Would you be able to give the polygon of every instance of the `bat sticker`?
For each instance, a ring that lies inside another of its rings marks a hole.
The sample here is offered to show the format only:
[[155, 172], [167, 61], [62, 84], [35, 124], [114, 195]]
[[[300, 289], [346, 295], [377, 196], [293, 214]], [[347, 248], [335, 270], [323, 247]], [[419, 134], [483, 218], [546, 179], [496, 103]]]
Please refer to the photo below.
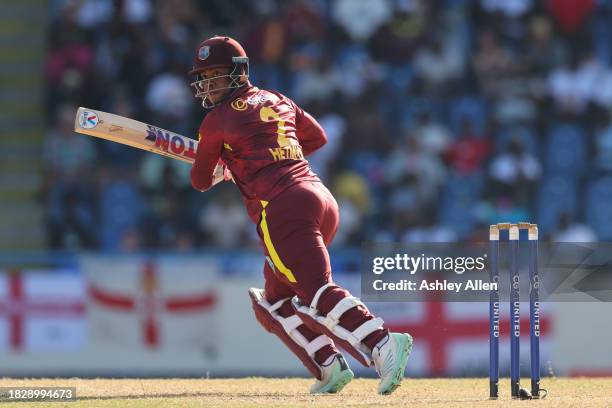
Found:
[[81, 112], [79, 119], [79, 123], [80, 127], [86, 129], [90, 129], [96, 127], [99, 121], [97, 114], [91, 111], [90, 111], [85, 110]]

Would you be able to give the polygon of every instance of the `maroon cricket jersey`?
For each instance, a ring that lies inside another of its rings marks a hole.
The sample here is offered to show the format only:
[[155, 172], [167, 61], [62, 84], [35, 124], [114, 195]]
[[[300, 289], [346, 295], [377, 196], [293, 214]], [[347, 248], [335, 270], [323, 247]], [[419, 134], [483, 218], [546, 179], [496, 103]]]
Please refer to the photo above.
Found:
[[231, 171], [234, 180], [241, 192], [250, 217], [255, 223], [259, 222], [262, 207], [261, 200], [270, 201], [287, 188], [301, 181], [319, 181], [317, 175], [312, 172], [305, 157], [326, 143], [327, 139], [323, 130], [314, 118], [296, 105], [292, 100], [277, 92], [262, 90], [249, 84], [237, 91], [228, 99], [208, 113], [200, 125], [199, 132], [200, 143], [197, 150], [195, 162], [191, 170], [191, 179], [194, 189], [205, 191], [211, 187], [213, 170], [221, 158]]

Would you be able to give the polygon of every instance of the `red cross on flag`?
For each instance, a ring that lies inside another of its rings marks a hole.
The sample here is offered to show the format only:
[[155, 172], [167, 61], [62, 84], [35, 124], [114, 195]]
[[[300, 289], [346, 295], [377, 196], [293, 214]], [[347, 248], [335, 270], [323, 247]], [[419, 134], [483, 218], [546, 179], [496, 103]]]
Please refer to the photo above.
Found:
[[197, 348], [208, 351], [218, 342], [216, 315], [218, 311], [218, 297], [215, 285], [216, 270], [209, 265], [203, 265], [200, 257], [198, 261], [182, 258], [162, 258], [154, 260], [127, 257], [85, 257], [82, 264], [87, 277], [92, 327], [92, 341], [124, 346], [149, 349], [168, 348]]
[[86, 338], [85, 294], [82, 277], [76, 274], [59, 272], [48, 270], [39, 270], [16, 273], [0, 273], [0, 351], [7, 350], [15, 352], [62, 351], [76, 351], [84, 345]]
[[[424, 296], [421, 302], [365, 302], [372, 312], [383, 319], [387, 328], [394, 332], [408, 332], [414, 337], [414, 346], [407, 368], [408, 375], [433, 377], [444, 376], [486, 375], [489, 361], [489, 314], [488, 302], [445, 302]], [[553, 339], [553, 314], [548, 304], [542, 304], [540, 348], [542, 362], [550, 360]], [[501, 302], [500, 337], [500, 365], [502, 376], [509, 372], [509, 302]], [[529, 367], [529, 302], [521, 302], [521, 362], [525, 367]], [[334, 279], [354, 294], [359, 293], [359, 276], [336, 274]]]
[[[406, 332], [411, 334], [423, 355], [425, 363], [422, 375], [436, 377], [461, 374], [468, 372], [478, 371], [484, 364], [488, 364], [488, 340], [489, 332], [488, 303], [482, 302], [469, 303], [425, 301], [411, 304], [417, 316], [400, 318], [388, 314], [385, 320], [389, 329], [395, 332]], [[502, 317], [500, 321], [500, 362], [503, 367], [509, 360], [509, 334], [510, 320], [506, 305], [501, 305]], [[529, 354], [529, 330], [528, 303], [521, 303], [521, 344], [523, 361]], [[541, 320], [541, 342], [547, 342], [551, 331], [551, 317], [543, 313]], [[541, 349], [547, 354], [548, 346]]]

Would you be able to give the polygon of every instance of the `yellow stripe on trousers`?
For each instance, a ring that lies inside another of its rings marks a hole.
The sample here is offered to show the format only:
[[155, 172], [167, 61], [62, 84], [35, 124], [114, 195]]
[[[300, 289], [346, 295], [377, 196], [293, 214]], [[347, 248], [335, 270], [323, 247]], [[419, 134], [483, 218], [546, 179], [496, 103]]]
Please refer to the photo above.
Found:
[[269, 232], [266, 219], [266, 213], [265, 209], [268, 204], [268, 201], [260, 200], [263, 207], [261, 220], [260, 225], [263, 235], [264, 243], [277, 270], [287, 277], [290, 282], [295, 283], [297, 282], [291, 270], [284, 265], [279, 256], [272, 242]]

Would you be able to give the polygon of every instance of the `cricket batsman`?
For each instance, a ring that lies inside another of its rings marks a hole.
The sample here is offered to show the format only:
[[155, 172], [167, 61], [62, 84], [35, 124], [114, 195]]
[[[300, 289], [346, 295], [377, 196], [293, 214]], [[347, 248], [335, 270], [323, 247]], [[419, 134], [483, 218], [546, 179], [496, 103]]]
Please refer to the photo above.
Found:
[[263, 271], [265, 280], [264, 289], [250, 288], [249, 293], [256, 318], [265, 329], [279, 337], [313, 375], [317, 379], [310, 389], [311, 393], [336, 393], [355, 377], [336, 345], [343, 349], [365, 366], [374, 366], [380, 377], [379, 394], [389, 394], [399, 386], [412, 348], [412, 336], [404, 333], [392, 333], [384, 327], [383, 320], [372, 315], [363, 303], [333, 281], [327, 245], [331, 244], [339, 224], [339, 211], [334, 197], [311, 170], [306, 157], [327, 143], [326, 134], [317, 121], [288, 98], [277, 92], [260, 89], [249, 82], [249, 60], [242, 46], [230, 37], [216, 36], [199, 43], [190, 73], [198, 78], [191, 84], [207, 113], [199, 128], [199, 144], [191, 174], [192, 186], [201, 192], [211, 188], [214, 171], [218, 163], [226, 167], [225, 180], [232, 179], [241, 192], [248, 214], [255, 225], [265, 253]]

